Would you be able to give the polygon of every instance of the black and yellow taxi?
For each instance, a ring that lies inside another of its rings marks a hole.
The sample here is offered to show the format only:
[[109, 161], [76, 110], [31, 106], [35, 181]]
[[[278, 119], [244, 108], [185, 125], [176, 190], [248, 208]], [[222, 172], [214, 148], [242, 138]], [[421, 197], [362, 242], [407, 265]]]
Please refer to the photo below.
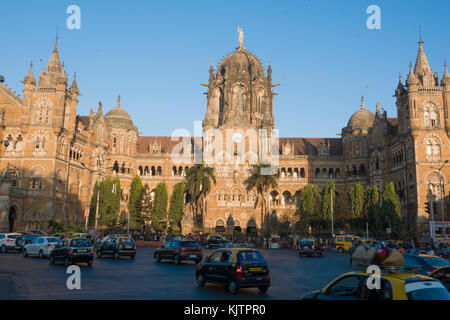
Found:
[[206, 283], [210, 283], [224, 285], [231, 294], [236, 294], [240, 288], [258, 288], [260, 292], [266, 292], [270, 286], [270, 280], [269, 267], [262, 253], [258, 250], [250, 248], [225, 248], [216, 250], [203, 261], [196, 266], [196, 278], [198, 286], [202, 287]]
[[94, 250], [90, 241], [86, 239], [82, 238], [70, 238], [61, 240], [50, 253], [50, 263], [54, 264], [57, 262], [63, 262], [66, 267], [71, 264], [81, 263], [82, 262], [86, 263], [90, 266], [92, 265], [94, 257]]
[[97, 257], [99, 258], [103, 256], [111, 256], [115, 259], [118, 259], [123, 256], [128, 256], [132, 260], [134, 260], [136, 256], [136, 246], [135, 242], [132, 237], [122, 236], [117, 237], [108, 239], [99, 245], [96, 250]]
[[301, 239], [299, 243], [298, 253], [299, 257], [306, 256], [318, 257], [322, 257], [323, 255], [323, 250], [321, 246], [318, 246], [315, 239]]
[[364, 270], [348, 272], [338, 277], [322, 289], [314, 291], [305, 294], [300, 298], [303, 300], [450, 300], [450, 294], [440, 281], [431, 277], [420, 275], [410, 271], [404, 270], [400, 266], [397, 271], [381, 271], [379, 288], [369, 289], [367, 282], [370, 275]]

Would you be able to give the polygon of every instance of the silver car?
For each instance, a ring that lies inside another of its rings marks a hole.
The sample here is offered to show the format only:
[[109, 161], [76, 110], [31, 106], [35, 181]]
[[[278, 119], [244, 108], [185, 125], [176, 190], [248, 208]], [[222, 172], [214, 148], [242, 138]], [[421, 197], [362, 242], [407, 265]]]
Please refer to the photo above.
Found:
[[25, 245], [23, 249], [23, 256], [28, 257], [32, 255], [38, 256], [41, 258], [49, 257], [51, 252], [60, 241], [60, 239], [56, 237], [35, 237], [31, 243]]

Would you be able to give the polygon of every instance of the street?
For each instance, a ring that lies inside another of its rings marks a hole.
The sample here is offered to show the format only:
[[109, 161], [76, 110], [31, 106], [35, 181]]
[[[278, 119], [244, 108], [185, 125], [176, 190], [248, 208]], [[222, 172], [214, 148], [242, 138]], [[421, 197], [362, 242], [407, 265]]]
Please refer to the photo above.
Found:
[[[81, 271], [81, 290], [67, 290], [66, 282], [70, 274], [66, 274], [66, 270], [63, 265], [50, 265], [49, 260], [35, 257], [25, 259], [20, 253], [12, 252], [0, 255], [0, 299], [197, 299], [201, 300], [232, 299], [298, 299], [303, 293], [321, 288], [339, 275], [350, 270], [348, 254], [326, 253], [324, 258], [299, 258], [295, 251], [274, 249], [262, 251], [270, 267], [271, 279], [271, 286], [266, 294], [259, 293], [258, 289], [241, 289], [236, 296], [230, 294], [221, 286], [209, 284], [202, 288], [197, 287], [195, 279], [195, 266], [193, 262], [184, 262], [180, 265], [175, 265], [171, 262], [155, 263], [153, 256], [154, 248], [144, 247], [137, 250], [136, 261], [131, 261], [126, 257], [118, 261], [111, 258], [96, 258], [92, 267], [83, 264], [79, 264]], [[204, 255], [209, 254], [212, 250], [203, 250]]]

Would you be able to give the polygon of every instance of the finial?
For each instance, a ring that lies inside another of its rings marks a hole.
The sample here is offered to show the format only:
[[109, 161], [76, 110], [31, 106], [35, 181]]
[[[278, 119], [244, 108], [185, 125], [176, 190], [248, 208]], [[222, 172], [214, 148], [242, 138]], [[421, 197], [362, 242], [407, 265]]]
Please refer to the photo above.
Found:
[[33, 66], [32, 59], [30, 62], [30, 68], [34, 67]]
[[399, 72], [399, 82], [402, 82], [402, 79], [401, 72]]
[[74, 80], [76, 80], [76, 72], [74, 72]]
[[120, 99], [120, 93], [118, 96], [118, 103], [117, 105], [120, 109], [121, 104]]
[[365, 109], [365, 105], [364, 96], [362, 96], [361, 101], [361, 109]]
[[421, 25], [419, 25], [419, 42], [418, 42], [420, 45], [421, 47], [423, 43], [422, 39], [421, 26]]
[[446, 70], [447, 68], [447, 64], [445, 59], [444, 61], [444, 66]]
[[243, 29], [239, 27], [239, 24], [238, 26], [239, 40], [239, 48], [243, 48], [244, 34]]
[[380, 104], [381, 103], [377, 102], [376, 107], [376, 113], [379, 114], [380, 114]]
[[56, 36], [54, 44], [55, 46], [55, 50], [57, 48], [58, 42], [58, 24], [56, 27]]

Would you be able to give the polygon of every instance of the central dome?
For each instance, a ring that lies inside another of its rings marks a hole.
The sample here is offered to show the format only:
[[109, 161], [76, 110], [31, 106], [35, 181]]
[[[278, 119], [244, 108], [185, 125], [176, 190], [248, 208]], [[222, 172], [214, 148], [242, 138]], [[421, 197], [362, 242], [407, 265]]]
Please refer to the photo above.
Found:
[[264, 75], [264, 70], [262, 64], [257, 57], [244, 48], [237, 48], [236, 50], [225, 57], [220, 63], [218, 69], [218, 73], [223, 76], [226, 74], [233, 74], [246, 72], [246, 74], [250, 72], [254, 74]]

